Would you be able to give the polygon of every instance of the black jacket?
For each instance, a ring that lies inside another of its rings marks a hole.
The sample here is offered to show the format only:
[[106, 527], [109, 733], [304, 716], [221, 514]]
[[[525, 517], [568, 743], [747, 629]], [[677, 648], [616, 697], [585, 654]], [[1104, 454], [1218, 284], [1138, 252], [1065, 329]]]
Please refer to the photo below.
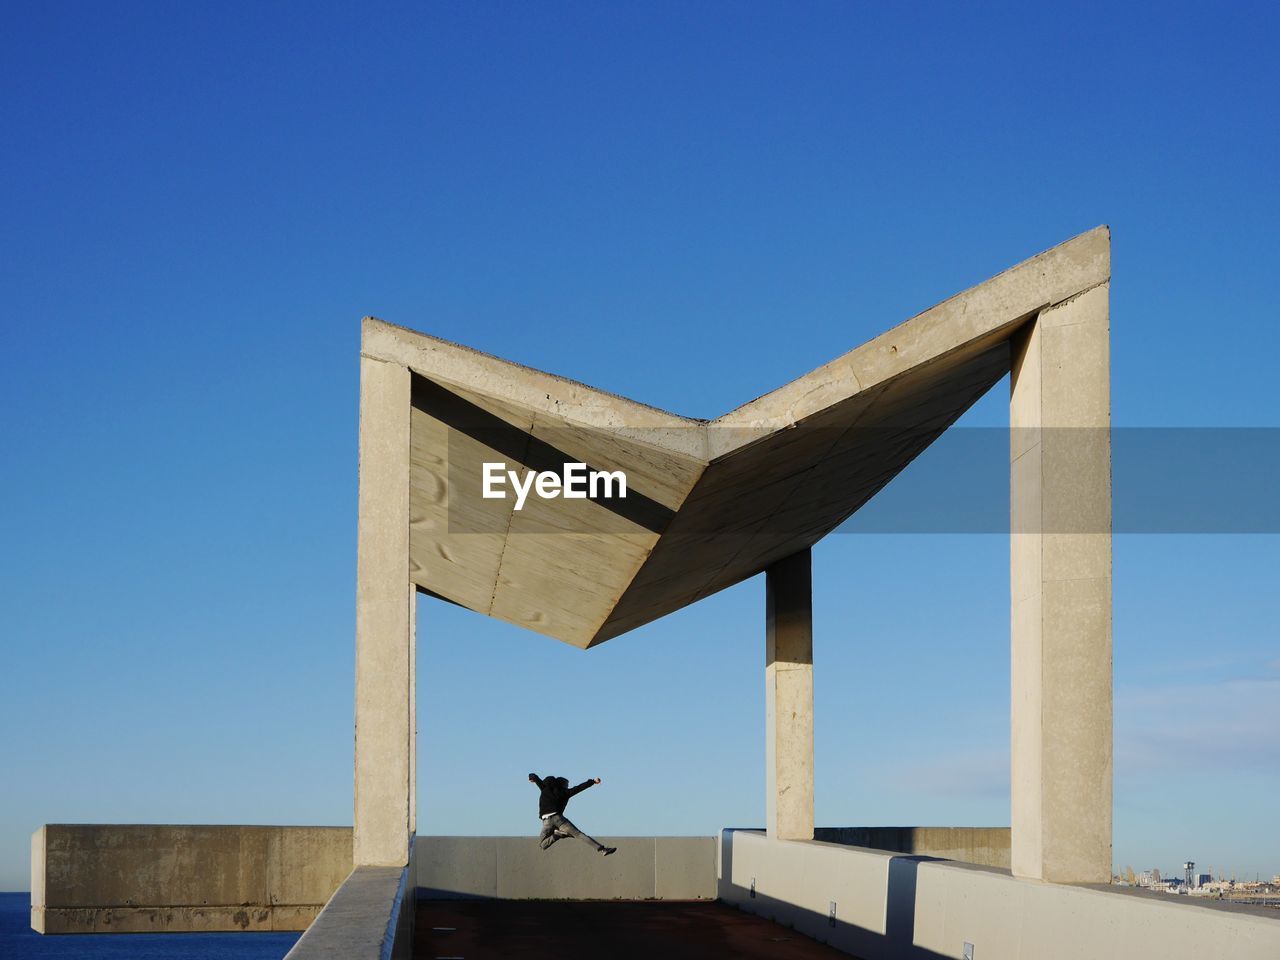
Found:
[[531, 779], [540, 788], [539, 811], [540, 816], [552, 813], [563, 814], [569, 799], [594, 784], [594, 780], [588, 780], [570, 789], [566, 778], [554, 776], [543, 779], [534, 774], [530, 774]]

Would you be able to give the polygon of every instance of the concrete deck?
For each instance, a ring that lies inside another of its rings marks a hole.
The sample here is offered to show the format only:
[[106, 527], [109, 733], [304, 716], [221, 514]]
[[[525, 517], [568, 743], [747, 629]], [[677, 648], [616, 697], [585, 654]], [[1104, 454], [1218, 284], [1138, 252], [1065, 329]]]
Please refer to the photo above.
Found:
[[424, 901], [418, 904], [414, 956], [421, 958], [458, 957], [519, 957], [525, 960], [562, 960], [567, 957], [596, 957], [677, 960], [719, 960], [767, 958], [771, 960], [816, 960], [848, 956], [792, 930], [714, 902], [672, 902]]

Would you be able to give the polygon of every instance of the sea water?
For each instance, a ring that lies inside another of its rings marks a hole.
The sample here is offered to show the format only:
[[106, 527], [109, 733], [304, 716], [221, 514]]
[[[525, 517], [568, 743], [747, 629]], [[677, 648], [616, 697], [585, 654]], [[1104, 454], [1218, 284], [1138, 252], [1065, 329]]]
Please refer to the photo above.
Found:
[[30, 893], [0, 893], [0, 960], [146, 960], [280, 960], [299, 938], [300, 933], [271, 933], [87, 934], [43, 936], [30, 929]]

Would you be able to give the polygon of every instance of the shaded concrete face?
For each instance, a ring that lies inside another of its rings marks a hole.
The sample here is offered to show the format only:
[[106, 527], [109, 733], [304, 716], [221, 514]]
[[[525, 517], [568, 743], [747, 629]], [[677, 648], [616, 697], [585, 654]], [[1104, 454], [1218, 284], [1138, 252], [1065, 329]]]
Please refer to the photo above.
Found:
[[165, 932], [305, 929], [351, 869], [352, 831], [344, 827], [187, 826], [157, 825], [47, 825], [33, 834], [32, 883], [32, 927], [42, 933]]
[[414, 699], [415, 641], [414, 592], [409, 579], [409, 427], [410, 377], [405, 367], [362, 356], [361, 367], [358, 555], [357, 568], [354, 864], [403, 866], [407, 862], [413, 812], [415, 734]]
[[616, 854], [603, 858], [576, 841], [561, 841], [545, 851], [539, 849], [534, 836], [524, 837], [418, 837], [415, 843], [419, 896], [430, 899], [703, 899], [716, 897], [716, 839], [711, 837], [598, 837], [602, 843], [619, 848]]
[[1111, 506], [1108, 284], [1104, 283], [1042, 313], [1017, 339], [1011, 391], [1011, 739], [1012, 869], [1016, 876], [1060, 882], [1109, 882], [1111, 874], [1112, 802]]
[[813, 765], [813, 657], [811, 555], [808, 549], [771, 565], [766, 572], [766, 667], [765, 671], [766, 737], [766, 824], [769, 837], [785, 840], [812, 839], [814, 828]]
[[[685, 418], [372, 319], [365, 320], [364, 355], [412, 373], [409, 577], [424, 591], [581, 647], [601, 643], [740, 581], [817, 542], [878, 491], [1010, 368], [1010, 338], [1041, 310], [1108, 279], [1109, 233], [1101, 227], [1048, 251], [907, 321], [800, 379], [710, 422]], [[621, 469], [631, 478], [627, 505], [536, 499], [520, 512], [512, 500], [483, 498], [480, 466], [493, 460], [529, 470], [578, 461], [597, 469]]]
[[[454, 386], [449, 389], [415, 375], [412, 414], [410, 577], [422, 588], [481, 613], [559, 637], [578, 646], [586, 646], [658, 539], [658, 532], [686, 496], [704, 465], [700, 461], [658, 446], [659, 435], [651, 430], [638, 436], [585, 428], [566, 418], [540, 412]], [[481, 495], [483, 463], [498, 462], [517, 470], [559, 470], [565, 462], [584, 462], [596, 470], [623, 471], [628, 479], [628, 498], [611, 502], [530, 496], [518, 512], [514, 498], [488, 500]]]

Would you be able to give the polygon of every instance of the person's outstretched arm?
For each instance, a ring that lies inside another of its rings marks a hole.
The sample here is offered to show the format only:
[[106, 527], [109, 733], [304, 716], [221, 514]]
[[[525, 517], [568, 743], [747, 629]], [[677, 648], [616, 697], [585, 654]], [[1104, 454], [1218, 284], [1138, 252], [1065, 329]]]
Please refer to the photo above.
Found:
[[535, 784], [541, 790], [543, 786], [543, 780], [534, 773], [530, 773], [528, 776], [529, 781]]
[[595, 784], [601, 783], [600, 778], [593, 778], [595, 779], [590, 779], [572, 788], [567, 796], [572, 797]]

